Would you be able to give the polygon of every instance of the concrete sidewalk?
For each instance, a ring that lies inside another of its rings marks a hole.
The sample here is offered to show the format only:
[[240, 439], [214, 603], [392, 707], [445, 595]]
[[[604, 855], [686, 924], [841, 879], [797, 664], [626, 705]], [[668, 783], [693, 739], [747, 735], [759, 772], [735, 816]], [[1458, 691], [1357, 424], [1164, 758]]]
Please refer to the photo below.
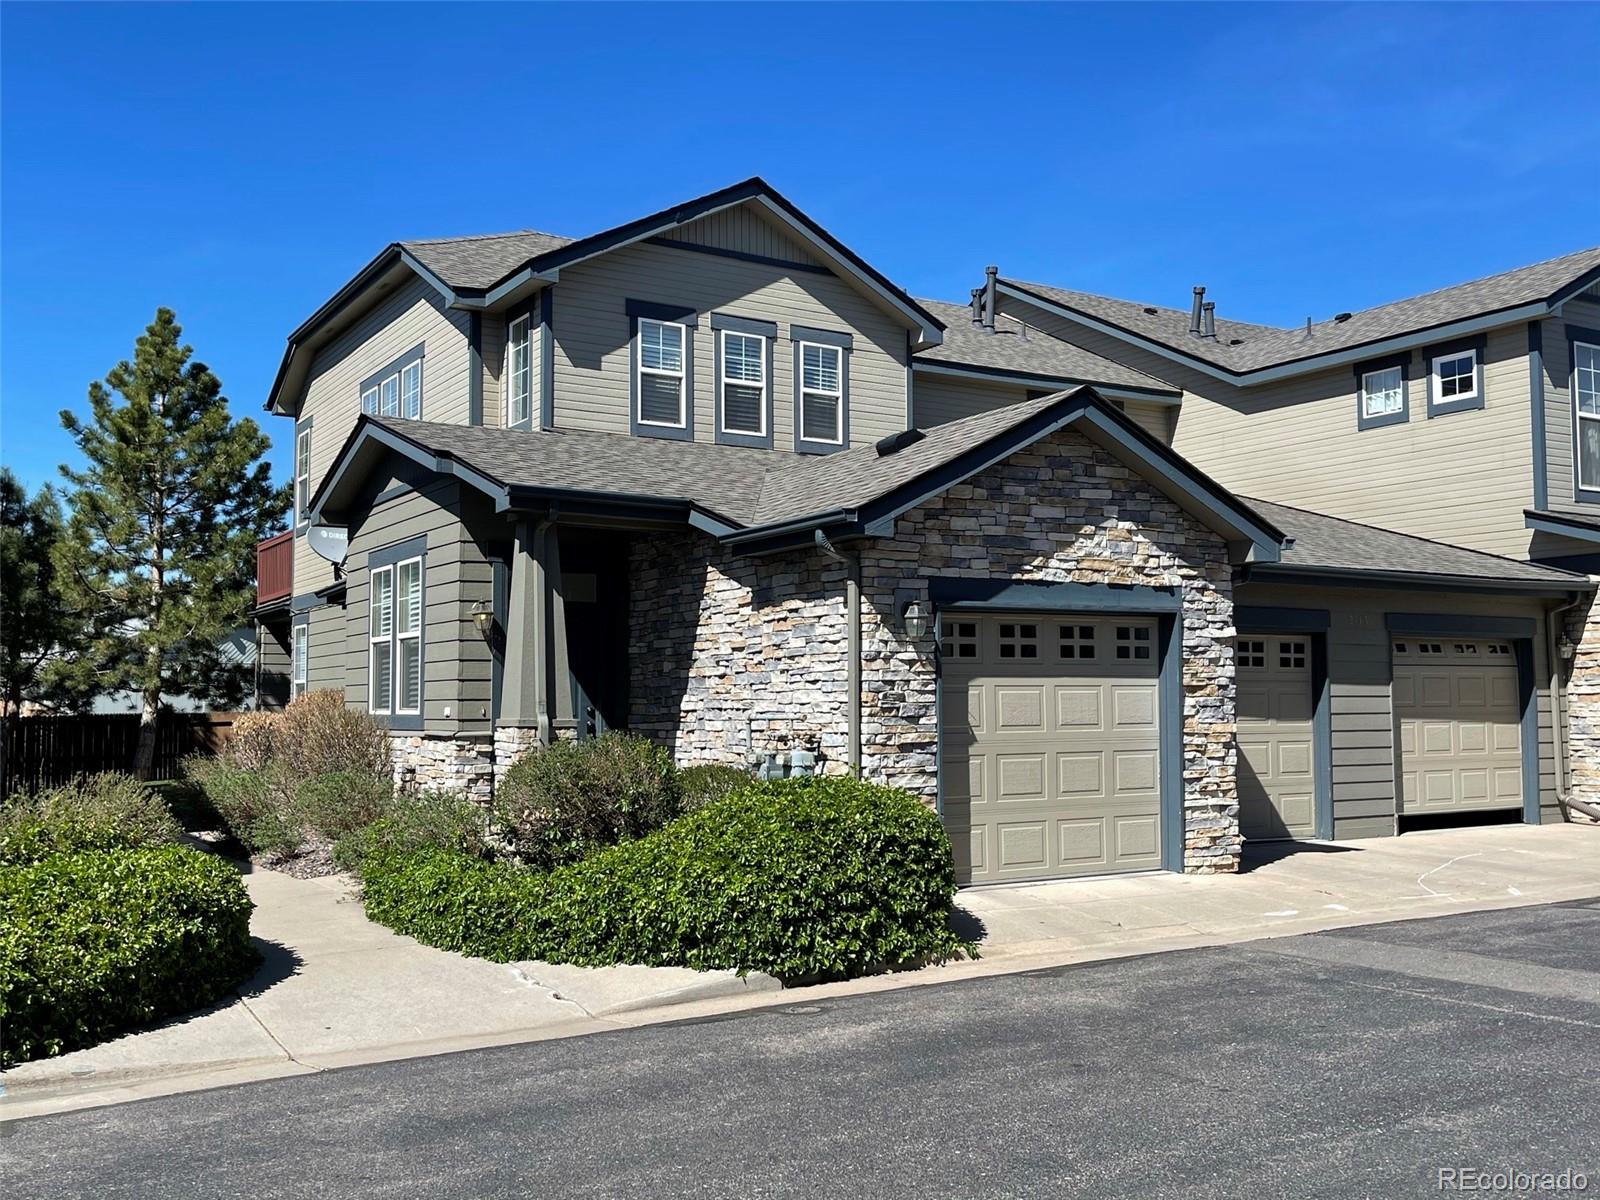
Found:
[[768, 976], [629, 966], [586, 968], [538, 963], [497, 964], [430, 948], [368, 920], [346, 877], [303, 880], [264, 869], [245, 874], [246, 887], [256, 905], [250, 929], [266, 961], [239, 993], [210, 1009], [71, 1054], [24, 1064], [1, 1075], [0, 1116], [22, 1117], [217, 1085], [486, 1045], [536, 1040], [618, 1027], [611, 1015], [721, 997], [742, 997], [781, 986]]
[[23, 1117], [237, 1082], [455, 1050], [568, 1036], [784, 1002], [807, 1005], [826, 998], [1418, 917], [1547, 903], [1600, 895], [1600, 828], [1510, 825], [1333, 844], [1296, 843], [1252, 849], [1242, 876], [1188, 876], [1166, 873], [968, 890], [957, 895], [956, 921], [979, 944], [982, 958], [791, 991], [781, 1000], [772, 979], [639, 966], [592, 969], [531, 963], [499, 965], [430, 949], [368, 921], [344, 879], [302, 881], [271, 872], [252, 872], [245, 881], [258, 905], [251, 929], [266, 944], [267, 962], [238, 998], [206, 1012], [63, 1057], [24, 1065], [4, 1075], [0, 1117]]

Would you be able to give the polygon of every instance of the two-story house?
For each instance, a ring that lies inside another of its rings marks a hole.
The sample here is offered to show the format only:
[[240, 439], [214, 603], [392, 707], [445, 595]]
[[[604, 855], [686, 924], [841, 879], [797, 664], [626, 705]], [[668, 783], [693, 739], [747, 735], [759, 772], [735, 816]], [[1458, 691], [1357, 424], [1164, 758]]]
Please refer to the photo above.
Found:
[[908, 787], [939, 807], [965, 879], [980, 882], [1142, 869], [1233, 870], [1243, 837], [1362, 836], [1435, 814], [1509, 809], [1532, 821], [1556, 817], [1562, 784], [1546, 613], [1594, 591], [1582, 574], [1305, 510], [1237, 495], [1179, 453], [1197, 394], [1168, 361], [1066, 334], [1059, 316], [992, 272], [967, 306], [912, 298], [758, 178], [581, 239], [526, 233], [392, 244], [293, 333], [267, 407], [295, 422], [295, 529], [262, 547], [264, 694], [332, 687], [388, 725], [403, 776], [482, 791], [518, 752], [620, 726], [657, 738], [682, 761], [807, 763]]

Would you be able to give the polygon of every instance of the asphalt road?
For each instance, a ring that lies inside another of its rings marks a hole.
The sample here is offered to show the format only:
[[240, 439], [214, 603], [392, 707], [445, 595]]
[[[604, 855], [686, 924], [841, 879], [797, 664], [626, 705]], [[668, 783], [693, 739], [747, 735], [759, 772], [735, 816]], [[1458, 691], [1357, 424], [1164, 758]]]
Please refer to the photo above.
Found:
[[[779, 1010], [337, 1071], [13, 1123], [0, 1141], [0, 1197], [704, 1197], [1359, 1196], [1439, 1195], [1438, 1168], [1586, 1171], [1589, 1194], [1600, 1194], [1600, 900], [1405, 923], [829, 1001], [813, 1012], [802, 990]], [[1554, 1194], [1534, 1187], [1492, 1194]]]

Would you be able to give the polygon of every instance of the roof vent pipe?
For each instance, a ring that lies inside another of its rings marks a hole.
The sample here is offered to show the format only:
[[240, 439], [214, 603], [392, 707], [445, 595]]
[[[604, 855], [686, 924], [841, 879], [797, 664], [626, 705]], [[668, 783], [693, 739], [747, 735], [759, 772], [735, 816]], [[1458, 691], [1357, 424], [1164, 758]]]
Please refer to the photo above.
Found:
[[991, 334], [995, 333], [996, 305], [996, 297], [998, 266], [990, 265], [985, 270], [986, 280], [984, 288], [983, 309], [983, 324], [985, 331]]
[[972, 288], [970, 294], [971, 322], [974, 327], [980, 327], [983, 322], [983, 288]]
[[1202, 304], [1206, 288], [1197, 284], [1193, 289], [1190, 323], [1189, 332], [1197, 336], [1201, 333], [1202, 321]]
[[1215, 301], [1205, 301], [1202, 307], [1202, 337], [1214, 340], [1216, 336], [1215, 323]]

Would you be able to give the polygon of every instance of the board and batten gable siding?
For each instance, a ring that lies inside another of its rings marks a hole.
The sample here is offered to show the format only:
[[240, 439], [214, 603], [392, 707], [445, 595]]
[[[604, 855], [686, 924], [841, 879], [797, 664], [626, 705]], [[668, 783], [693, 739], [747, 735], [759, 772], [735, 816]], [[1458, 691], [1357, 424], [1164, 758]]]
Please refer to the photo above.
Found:
[[[1571, 383], [1571, 350], [1566, 333], [1568, 325], [1600, 332], [1600, 302], [1574, 300], [1567, 303], [1560, 316], [1546, 319], [1540, 324], [1544, 373], [1547, 486], [1547, 509], [1600, 519], [1600, 504], [1580, 502], [1576, 499], [1575, 476], [1574, 416]], [[1588, 547], [1575, 545], [1570, 552], [1579, 553]]]
[[476, 541], [467, 533], [459, 508], [474, 497], [453, 480], [436, 478], [400, 495], [385, 499], [352, 521], [346, 606], [340, 612], [345, 620], [339, 673], [349, 706], [368, 708], [370, 554], [419, 536], [425, 537], [423, 727], [425, 731], [451, 734], [489, 731], [488, 694], [489, 650], [471, 620], [470, 606], [490, 570]]
[[[468, 314], [446, 309], [437, 292], [419, 279], [408, 280], [314, 356], [299, 419], [312, 419], [310, 491], [315, 492], [360, 415], [360, 382], [420, 344], [424, 346], [422, 416], [429, 421], [464, 423], [468, 420]], [[304, 537], [295, 538], [294, 594], [304, 595], [333, 582], [333, 565], [310, 550]]]
[[1402, 424], [1359, 430], [1354, 367], [1346, 365], [1252, 388], [1238, 387], [1010, 297], [1002, 297], [1004, 308], [1048, 333], [1162, 379], [1184, 390], [1171, 445], [1199, 468], [1235, 492], [1502, 555], [1525, 558], [1529, 544], [1522, 513], [1531, 502], [1533, 466], [1526, 327], [1523, 323], [1489, 331], [1484, 359], [1485, 407], [1427, 418], [1429, 348], [1412, 351], [1408, 376], [1409, 421]]
[[750, 206], [742, 205], [701, 217], [660, 236], [667, 241], [718, 248], [739, 253], [821, 266], [821, 260], [810, 247], [762, 216]]
[[709, 314], [718, 313], [778, 323], [772, 368], [774, 448], [794, 448], [793, 357], [790, 329], [793, 324], [852, 335], [853, 349], [848, 356], [848, 399], [851, 445], [864, 445], [907, 427], [907, 330], [852, 285], [834, 275], [796, 270], [644, 242], [563, 270], [553, 298], [555, 427], [629, 433], [631, 354], [628, 299], [691, 308], [701, 316], [693, 337], [693, 422], [696, 441], [714, 441], [714, 335]]
[[1417, 613], [1532, 618], [1537, 622], [1533, 650], [1539, 730], [1540, 818], [1547, 823], [1561, 819], [1557, 800], [1550, 682], [1545, 642], [1542, 602], [1532, 598], [1340, 588], [1320, 590], [1258, 582], [1241, 583], [1236, 596], [1239, 605], [1329, 610], [1328, 646], [1334, 834], [1336, 841], [1395, 833], [1399, 791], [1399, 749], [1392, 693], [1392, 639], [1385, 624], [1385, 613]]
[[[1016, 384], [993, 380], [914, 372], [913, 385], [913, 425], [923, 429], [1021, 402], [1046, 390], [1037, 384]], [[1122, 403], [1122, 410], [1144, 430], [1165, 443], [1170, 443], [1172, 406], [1143, 401], [1130, 400]], [[1065, 385], [1064, 390], [1076, 385]]]

